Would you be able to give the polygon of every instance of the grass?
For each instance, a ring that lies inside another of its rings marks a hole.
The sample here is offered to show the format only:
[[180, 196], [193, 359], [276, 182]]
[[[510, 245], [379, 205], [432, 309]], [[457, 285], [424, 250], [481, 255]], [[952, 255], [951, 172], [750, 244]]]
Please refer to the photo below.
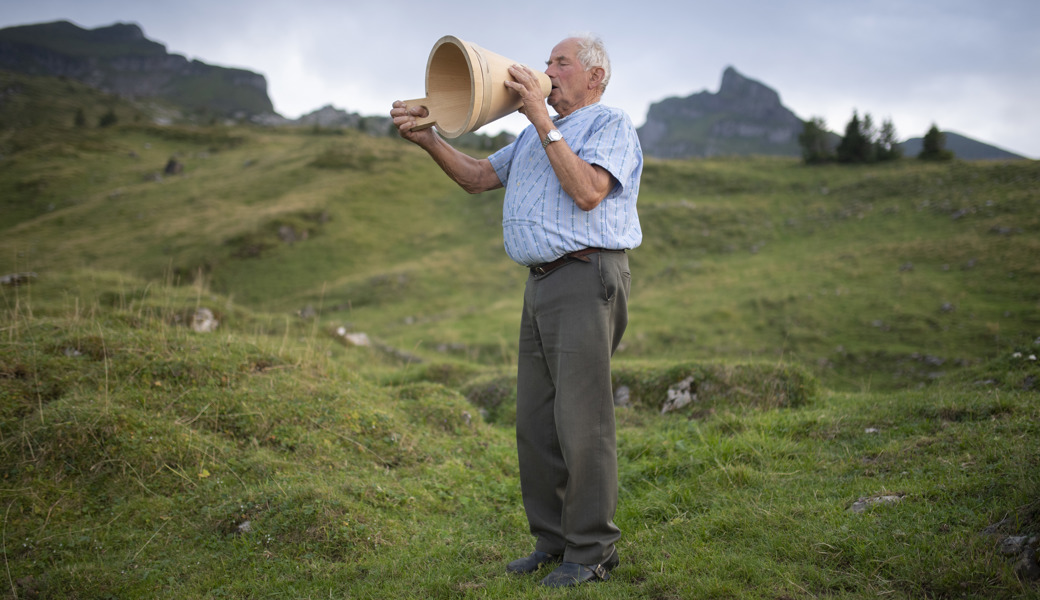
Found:
[[[388, 597], [541, 597], [535, 580], [507, 576], [501, 565], [529, 549], [520, 501], [510, 418], [485, 420], [461, 390], [511, 402], [500, 374], [463, 363], [405, 365], [377, 350], [344, 346], [322, 330], [252, 312], [205, 290], [153, 284], [116, 274], [81, 272], [26, 288], [4, 288], [4, 337], [0, 352], [3, 549], [11, 597]], [[958, 384], [892, 394], [835, 392], [820, 388], [806, 372], [791, 367], [662, 363], [622, 366], [617, 381], [632, 388], [632, 406], [618, 410], [623, 561], [611, 583], [584, 592], [602, 597], [944, 597], [1028, 597], [1032, 592], [1012, 574], [1013, 562], [997, 553], [997, 538], [982, 531], [1010, 515], [1020, 517], [1011, 534], [1040, 534], [1036, 445], [1040, 407], [1019, 382], [1040, 374], [1036, 363], [1009, 358], [992, 368], [1009, 379], [986, 389]], [[660, 415], [658, 400], [669, 383], [690, 374], [699, 383], [698, 402], [681, 412]], [[195, 333], [182, 322], [200, 304], [221, 307], [222, 327], [213, 334]], [[895, 494], [902, 500], [852, 513], [856, 499]]]
[[[537, 579], [507, 576], [503, 564], [531, 550], [519, 493], [515, 441], [515, 339], [524, 275], [500, 250], [500, 192], [471, 198], [458, 190], [418, 151], [403, 142], [346, 132], [144, 126], [123, 118], [115, 128], [71, 130], [21, 105], [19, 132], [5, 130], [0, 176], [0, 273], [33, 272], [26, 285], [0, 287], [0, 589], [11, 598], [322, 598], [541, 598]], [[553, 595], [613, 598], [1036, 598], [1037, 584], [1022, 581], [999, 547], [1005, 535], [1040, 535], [1037, 381], [1039, 345], [1037, 162], [896, 164], [867, 168], [807, 168], [783, 158], [647, 162], [640, 201], [645, 243], [630, 254], [634, 275], [630, 327], [615, 362], [614, 383], [628, 390], [629, 405], [618, 408], [621, 563], [610, 583]], [[661, 414], [669, 389], [686, 380], [696, 399], [683, 409]], [[189, 327], [197, 308], [209, 308], [221, 325], [208, 334]], [[172, 156], [184, 164], [183, 175], [153, 177]], [[367, 348], [345, 344], [340, 329], [373, 339]], [[62, 109], [72, 116], [77, 95], [64, 91]]]
[[[395, 366], [393, 383], [374, 376], [386, 359], [305, 329], [257, 334], [235, 330], [238, 323], [261, 331], [274, 326], [244, 310], [224, 315], [231, 330], [205, 336], [174, 323], [200, 301], [185, 291], [100, 275], [54, 287], [42, 284], [6, 295], [8, 323], [3, 351], [5, 556], [13, 592], [89, 596], [289, 597], [406, 595], [419, 588], [426, 597], [533, 597], [533, 583], [505, 575], [500, 563], [526, 549], [510, 425], [488, 425], [460, 393], [434, 379], [467, 381], [475, 371]], [[716, 385], [695, 412], [660, 417], [656, 405], [642, 401], [619, 411], [624, 564], [598, 595], [633, 597], [861, 595], [1014, 595], [1023, 592], [983, 529], [1024, 507], [1035, 506], [1037, 453], [1026, 441], [1038, 434], [1035, 394], [1009, 389], [964, 392], [960, 387], [894, 395], [842, 394], [810, 388], [791, 405], [734, 401], [769, 396], [744, 389], [767, 376], [723, 379], [707, 368], [696, 378]], [[691, 370], [645, 366], [619, 374], [642, 398]], [[848, 510], [856, 498], [898, 493], [904, 500], [857, 515]], [[1021, 532], [1033, 533], [1038, 523], [1026, 521]], [[92, 292], [71, 295], [76, 282]]]

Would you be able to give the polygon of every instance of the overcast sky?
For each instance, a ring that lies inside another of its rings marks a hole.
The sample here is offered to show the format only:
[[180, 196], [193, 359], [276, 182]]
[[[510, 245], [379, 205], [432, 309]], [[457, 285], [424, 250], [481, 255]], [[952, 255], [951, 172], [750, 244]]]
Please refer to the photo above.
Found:
[[[123, 22], [139, 23], [148, 38], [165, 44], [168, 51], [215, 65], [243, 68], [264, 74], [276, 112], [292, 119], [328, 104], [365, 115], [386, 115], [393, 100], [425, 96], [425, 67], [431, 47], [442, 35], [453, 35], [509, 58], [542, 69], [554, 44], [575, 31], [600, 33], [611, 55], [614, 73], [603, 102], [626, 109], [637, 126], [643, 125], [649, 105], [669, 97], [716, 91], [727, 65], [779, 92], [782, 103], [801, 118], [823, 117], [831, 130], [842, 133], [854, 110], [871, 115], [876, 123], [891, 118], [901, 139], [920, 136], [933, 124], [1035, 159], [1040, 157], [1040, 0], [795, 0], [787, 2], [764, 0], [639, 0], [490, 2], [486, 0], [297, 0], [293, 2], [226, 0], [0, 0], [0, 27], [66, 19], [87, 29]], [[526, 122], [517, 115], [486, 125], [481, 132], [518, 131]]]

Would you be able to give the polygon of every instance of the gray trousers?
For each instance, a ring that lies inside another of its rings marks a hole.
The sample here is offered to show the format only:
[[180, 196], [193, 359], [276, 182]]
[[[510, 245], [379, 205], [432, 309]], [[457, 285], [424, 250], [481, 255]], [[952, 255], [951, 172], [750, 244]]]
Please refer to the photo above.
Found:
[[519, 341], [517, 400], [517, 442], [522, 494], [531, 532], [536, 538], [536, 550], [564, 556], [564, 561], [582, 564], [598, 564], [609, 558], [621, 533], [613, 522], [618, 498], [617, 452], [610, 362], [626, 328], [630, 275], [627, 255], [622, 252], [603, 252], [589, 255], [590, 262], [573, 261], [544, 275], [531, 275], [526, 283]]

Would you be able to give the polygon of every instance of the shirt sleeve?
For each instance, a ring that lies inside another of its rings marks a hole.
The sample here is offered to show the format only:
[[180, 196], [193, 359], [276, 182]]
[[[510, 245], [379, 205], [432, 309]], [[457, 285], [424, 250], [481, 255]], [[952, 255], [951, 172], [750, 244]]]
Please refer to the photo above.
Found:
[[491, 164], [503, 186], [507, 185], [516, 144], [516, 140], [503, 148], [493, 153], [489, 158]]
[[610, 111], [599, 116], [596, 123], [587, 130], [587, 136], [579, 152], [579, 156], [588, 163], [602, 167], [612, 175], [623, 191], [632, 178], [634, 172], [639, 166], [639, 161], [635, 158], [641, 155], [641, 150], [635, 129], [627, 115], [620, 111]]

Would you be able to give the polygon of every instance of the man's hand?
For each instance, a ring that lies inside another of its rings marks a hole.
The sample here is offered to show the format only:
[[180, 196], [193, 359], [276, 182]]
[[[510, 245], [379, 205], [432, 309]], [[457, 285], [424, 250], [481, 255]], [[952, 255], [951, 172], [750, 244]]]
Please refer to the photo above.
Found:
[[431, 126], [414, 132], [412, 129], [417, 124], [417, 118], [423, 118], [427, 116], [429, 111], [423, 106], [410, 106], [402, 101], [395, 101], [390, 114], [394, 124], [397, 128], [401, 137], [422, 147], [426, 148], [435, 141], [436, 134]]
[[529, 67], [522, 65], [513, 65], [508, 68], [509, 73], [516, 81], [504, 81], [505, 86], [519, 94], [523, 103], [519, 112], [525, 115], [532, 124], [541, 131], [544, 127], [546, 131], [552, 128], [552, 120], [548, 113], [543, 93], [537, 76]]

